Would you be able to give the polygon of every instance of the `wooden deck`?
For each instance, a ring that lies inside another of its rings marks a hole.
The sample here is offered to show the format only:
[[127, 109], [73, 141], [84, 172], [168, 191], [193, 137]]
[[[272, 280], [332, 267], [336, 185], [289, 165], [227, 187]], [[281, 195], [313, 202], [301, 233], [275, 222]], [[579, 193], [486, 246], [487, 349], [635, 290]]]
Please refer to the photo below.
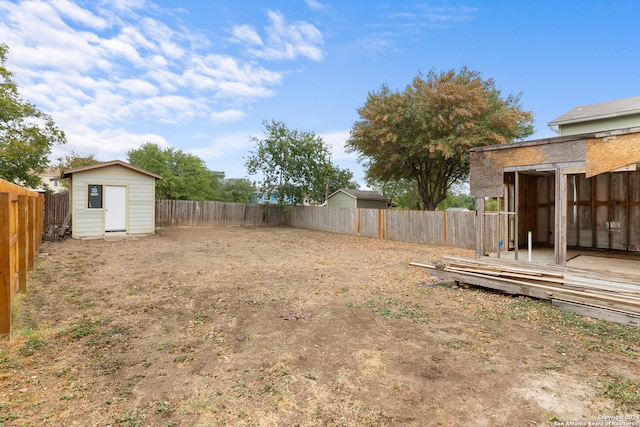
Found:
[[429, 268], [431, 275], [442, 280], [458, 282], [498, 290], [508, 293], [550, 300], [554, 308], [596, 318], [600, 318], [624, 324], [640, 326], [640, 275], [621, 272], [587, 270], [548, 264], [536, 264], [520, 261], [484, 257], [476, 259], [456, 257], [446, 257], [432, 264], [410, 263], [415, 266]]

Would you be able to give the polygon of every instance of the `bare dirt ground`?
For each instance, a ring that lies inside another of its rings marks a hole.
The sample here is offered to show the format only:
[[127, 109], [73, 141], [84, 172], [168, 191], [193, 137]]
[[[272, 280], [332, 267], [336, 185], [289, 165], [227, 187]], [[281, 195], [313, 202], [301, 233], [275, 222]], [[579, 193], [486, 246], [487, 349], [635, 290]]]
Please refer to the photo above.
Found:
[[232, 228], [167, 228], [152, 236], [104, 240], [74, 240], [44, 245], [34, 272], [30, 275], [27, 294], [14, 306], [13, 340], [0, 343], [0, 425], [157, 426], [399, 426], [539, 426], [610, 421], [616, 415], [640, 427], [640, 369], [640, 328], [617, 325], [552, 310], [548, 303], [450, 284], [433, 285], [427, 269], [409, 266], [410, 261], [427, 262], [446, 254], [474, 256], [468, 251], [285, 228]]

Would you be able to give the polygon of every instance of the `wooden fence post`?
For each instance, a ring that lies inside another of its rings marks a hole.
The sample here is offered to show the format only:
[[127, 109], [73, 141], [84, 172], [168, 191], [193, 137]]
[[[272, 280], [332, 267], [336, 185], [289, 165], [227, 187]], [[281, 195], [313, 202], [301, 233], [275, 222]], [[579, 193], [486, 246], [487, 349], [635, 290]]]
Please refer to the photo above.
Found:
[[19, 292], [22, 293], [26, 292], [28, 259], [32, 259], [29, 254], [32, 251], [33, 241], [30, 237], [29, 228], [30, 219], [29, 208], [33, 203], [29, 203], [30, 196], [25, 195], [18, 195], [18, 215], [17, 219], [18, 223], [18, 261], [19, 283]]
[[0, 336], [3, 337], [9, 335], [11, 330], [11, 297], [12, 291], [11, 287], [12, 283], [11, 276], [11, 220], [10, 216], [11, 202], [11, 194], [4, 192], [0, 192]]
[[28, 223], [28, 245], [29, 249], [27, 266], [29, 270], [33, 270], [35, 263], [35, 254], [37, 247], [38, 249], [41, 238], [41, 234], [37, 234], [41, 226], [37, 226], [37, 218], [36, 205], [37, 205], [35, 197], [28, 197], [28, 211], [27, 213]]

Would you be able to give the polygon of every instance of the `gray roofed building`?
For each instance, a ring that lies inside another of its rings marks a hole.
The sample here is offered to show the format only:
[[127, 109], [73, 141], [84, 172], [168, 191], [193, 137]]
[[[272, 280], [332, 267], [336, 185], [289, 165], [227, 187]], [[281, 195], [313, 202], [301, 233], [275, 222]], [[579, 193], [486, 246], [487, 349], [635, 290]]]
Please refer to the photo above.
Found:
[[594, 104], [579, 106], [565, 113], [548, 123], [548, 127], [557, 126], [558, 135], [562, 136], [573, 135], [639, 127], [640, 127], [640, 96]]
[[385, 209], [389, 206], [389, 199], [381, 195], [375, 191], [369, 191], [349, 189], [339, 189], [327, 197], [327, 206], [332, 207], [370, 208]]

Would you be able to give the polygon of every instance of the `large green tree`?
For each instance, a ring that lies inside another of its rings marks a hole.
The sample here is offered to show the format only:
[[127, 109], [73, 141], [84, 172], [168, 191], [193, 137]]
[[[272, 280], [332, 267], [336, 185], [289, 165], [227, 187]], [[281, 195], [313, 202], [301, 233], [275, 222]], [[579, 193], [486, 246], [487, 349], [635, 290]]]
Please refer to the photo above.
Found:
[[[88, 166], [99, 163], [100, 161], [96, 159], [93, 154], [86, 156], [80, 156], [72, 151], [71, 154], [58, 158], [57, 168], [61, 176], [65, 170], [70, 169], [86, 166]], [[61, 179], [60, 182], [63, 188], [68, 189], [69, 183], [69, 179], [67, 178], [65, 179]]]
[[256, 190], [253, 184], [249, 179], [243, 178], [232, 178], [224, 180], [221, 185], [219, 193], [220, 197], [220, 201], [228, 202], [249, 203], [251, 199], [251, 194]]
[[13, 73], [5, 67], [8, 45], [0, 43], [0, 177], [11, 182], [33, 188], [43, 185], [40, 176], [48, 164], [48, 157], [54, 145], [66, 143], [65, 133], [57, 128], [52, 118], [38, 109], [33, 105], [20, 98], [17, 85], [12, 79]]
[[289, 129], [283, 122], [273, 120], [263, 122], [265, 129], [265, 138], [252, 137], [251, 140], [256, 144], [256, 148], [250, 152], [245, 164], [250, 175], [260, 174], [262, 176], [261, 187], [266, 192], [278, 194], [280, 204], [284, 204], [286, 200], [291, 200], [295, 203], [301, 203], [305, 201], [311, 203], [321, 203], [325, 198], [327, 191], [334, 191], [341, 186], [347, 186], [352, 182], [353, 176], [351, 172], [333, 165], [330, 161], [329, 149], [321, 137], [316, 135], [312, 132]]
[[417, 186], [415, 181], [406, 179], [400, 179], [398, 180], [391, 180], [385, 181], [373, 180], [369, 180], [368, 184], [371, 188], [390, 200], [394, 207], [399, 209], [414, 210], [423, 210], [422, 201], [417, 190]]
[[432, 70], [425, 78], [420, 74], [401, 92], [391, 90], [384, 84], [379, 91], [370, 93], [364, 106], [358, 109], [359, 118], [353, 126], [350, 138], [347, 142], [347, 151], [358, 153], [367, 168], [367, 178], [382, 181], [414, 181], [424, 209], [434, 210], [439, 203], [445, 199], [452, 185], [467, 179], [469, 172], [469, 150], [474, 147], [507, 143], [527, 137], [533, 133], [533, 117], [531, 112], [525, 111], [520, 107], [520, 96], [503, 96], [492, 79], [482, 79], [480, 73], [464, 67], [458, 73], [454, 70], [445, 71], [438, 74]]
[[199, 201], [208, 200], [216, 200], [218, 196], [218, 189], [221, 181], [224, 177], [224, 173], [211, 171], [206, 167], [203, 160], [193, 154], [185, 153], [181, 150], [170, 147], [163, 149], [156, 144], [146, 143], [139, 148], [130, 150], [127, 154], [129, 163], [143, 168], [162, 176], [163, 180], [156, 180], [156, 199], [193, 200]]

